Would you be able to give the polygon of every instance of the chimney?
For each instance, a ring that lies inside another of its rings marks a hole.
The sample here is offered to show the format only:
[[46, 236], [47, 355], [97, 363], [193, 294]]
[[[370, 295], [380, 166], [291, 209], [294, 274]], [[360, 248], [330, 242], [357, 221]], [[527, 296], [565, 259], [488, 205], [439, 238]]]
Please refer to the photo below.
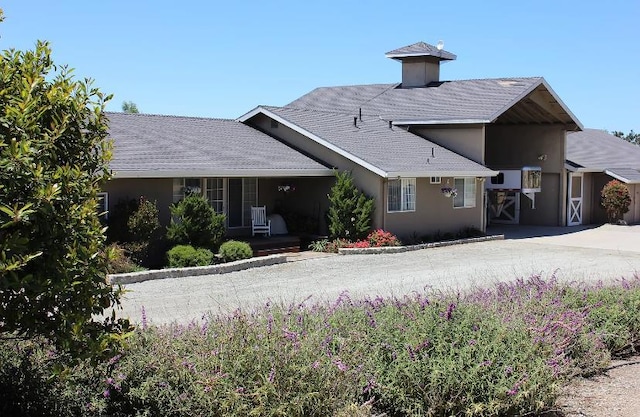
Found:
[[443, 48], [444, 44], [441, 40], [436, 47], [424, 42], [420, 42], [385, 53], [386, 57], [402, 62], [402, 88], [423, 87], [432, 82], [436, 82], [440, 81], [440, 66], [442, 61], [451, 61], [457, 59], [456, 55], [446, 51]]

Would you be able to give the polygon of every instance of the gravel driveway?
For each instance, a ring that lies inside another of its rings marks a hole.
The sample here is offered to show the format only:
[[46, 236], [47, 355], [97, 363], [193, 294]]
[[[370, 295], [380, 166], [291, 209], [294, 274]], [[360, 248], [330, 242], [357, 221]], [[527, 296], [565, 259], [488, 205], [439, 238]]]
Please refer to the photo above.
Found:
[[310, 296], [317, 301], [335, 299], [342, 291], [348, 291], [351, 296], [401, 295], [431, 287], [438, 289], [463, 289], [473, 285], [487, 286], [492, 283], [537, 274], [548, 277], [554, 274], [562, 280], [606, 280], [633, 276], [640, 268], [640, 226], [618, 226], [607, 225], [596, 228], [506, 228], [493, 230], [506, 234], [507, 239], [503, 240], [427, 249], [396, 254], [334, 256], [318, 257], [226, 274], [149, 281], [126, 285], [128, 291], [123, 300], [124, 310], [121, 314], [139, 323], [143, 306], [149, 321], [157, 324], [175, 321], [184, 322], [200, 318], [208, 311], [229, 311], [239, 307], [248, 308], [270, 301], [274, 303], [300, 302]]

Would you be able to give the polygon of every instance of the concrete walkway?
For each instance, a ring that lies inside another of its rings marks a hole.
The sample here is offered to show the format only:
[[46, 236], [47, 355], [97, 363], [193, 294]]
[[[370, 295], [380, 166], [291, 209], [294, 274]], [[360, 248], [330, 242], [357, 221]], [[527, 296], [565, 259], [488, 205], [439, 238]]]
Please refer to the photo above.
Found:
[[496, 282], [538, 274], [548, 277], [554, 274], [563, 280], [610, 280], [622, 277], [631, 277], [640, 270], [640, 226], [620, 226], [607, 225], [596, 228], [582, 228], [566, 233], [568, 228], [557, 228], [555, 232], [547, 228], [532, 229], [529, 235], [515, 228], [507, 232], [507, 240], [476, 243], [394, 254], [345, 256], [305, 253], [291, 256], [299, 261], [224, 274], [150, 281], [126, 286], [129, 292], [123, 301], [124, 314], [139, 323], [143, 306], [148, 318], [152, 323], [185, 322], [200, 318], [208, 312], [227, 312], [236, 308], [251, 309], [266, 302], [283, 303], [299, 302], [310, 296], [312, 301], [334, 300], [342, 291], [348, 291], [352, 297], [402, 295], [427, 288], [446, 289], [467, 288], [473, 285], [486, 286]]

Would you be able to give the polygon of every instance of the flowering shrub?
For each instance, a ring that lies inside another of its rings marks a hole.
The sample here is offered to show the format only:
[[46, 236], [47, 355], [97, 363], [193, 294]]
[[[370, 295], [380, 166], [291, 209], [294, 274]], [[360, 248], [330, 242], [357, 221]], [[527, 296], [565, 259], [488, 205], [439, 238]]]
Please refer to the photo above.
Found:
[[390, 232], [385, 231], [381, 229], [378, 229], [371, 232], [367, 235], [366, 239], [354, 241], [351, 241], [347, 239], [335, 239], [331, 241], [324, 239], [316, 241], [309, 245], [309, 248], [314, 251], [323, 252], [330, 252], [337, 253], [339, 248], [364, 248], [390, 246], [399, 246], [401, 243], [397, 237]]
[[640, 277], [611, 286], [571, 286], [536, 276], [461, 293], [417, 293], [401, 298], [367, 298], [355, 301], [345, 291], [333, 303], [270, 305], [251, 311], [238, 310], [185, 325], [143, 326], [129, 340], [127, 349], [109, 360], [93, 366], [87, 361], [69, 367], [61, 376], [50, 378], [66, 359], [50, 346], [36, 341], [0, 340], [0, 410], [3, 415], [48, 415], [71, 416], [124, 415], [182, 416], [307, 415], [311, 416], [358, 415], [346, 411], [369, 410], [371, 415], [540, 415], [553, 408], [560, 387], [576, 374], [591, 374], [605, 369], [610, 355], [627, 354], [638, 349], [640, 337]]
[[385, 231], [381, 229], [377, 229], [372, 232], [368, 235], [366, 239], [370, 244], [371, 247], [395, 246], [399, 246], [401, 244], [399, 240], [395, 235], [390, 232]]
[[628, 187], [619, 181], [613, 179], [604, 186], [601, 192], [602, 201], [601, 203], [607, 213], [610, 222], [615, 222], [622, 219], [623, 214], [629, 211], [629, 207], [631, 203], [631, 199]]

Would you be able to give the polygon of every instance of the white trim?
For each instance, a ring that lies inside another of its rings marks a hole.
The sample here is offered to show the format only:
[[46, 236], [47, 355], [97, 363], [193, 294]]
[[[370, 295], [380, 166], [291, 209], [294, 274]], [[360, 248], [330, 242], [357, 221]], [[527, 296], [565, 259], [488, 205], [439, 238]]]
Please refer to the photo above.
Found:
[[639, 184], [640, 182], [640, 181], [636, 180], [631, 180], [613, 172], [605, 168], [604, 172], [605, 174], [614, 178], [626, 184]]
[[428, 178], [432, 176], [449, 177], [490, 177], [498, 175], [500, 171], [489, 170], [488, 168], [484, 171], [441, 171], [437, 172], [431, 171], [422, 171], [418, 172], [414, 171], [408, 172], [391, 172], [387, 173], [387, 178], [392, 179], [398, 177], [405, 177]]
[[456, 55], [445, 51], [438, 51], [441, 53], [427, 52], [417, 52], [403, 53], [385, 54], [386, 58], [394, 59], [410, 57], [423, 57], [428, 56], [438, 58], [443, 61], [449, 61], [458, 59]]
[[419, 125], [435, 125], [458, 124], [485, 124], [493, 122], [489, 119], [442, 119], [423, 120], [408, 119], [404, 120], [396, 120], [392, 121], [392, 125], [396, 126]]
[[334, 175], [334, 170], [327, 168], [325, 169], [318, 169], [306, 170], [302, 169], [280, 170], [247, 170], [243, 171], [235, 170], [188, 170], [146, 171], [112, 171], [113, 179], [126, 178], [161, 178], [202, 177], [200, 178], [211, 177], [240, 178], [245, 177], [290, 177], [294, 176], [299, 177], [329, 177]]
[[236, 121], [244, 122], [258, 114], [261, 113], [271, 118], [314, 141], [328, 149], [350, 160], [372, 172], [384, 178], [387, 178], [387, 173], [379, 168], [348, 152], [316, 135], [311, 132], [264, 108], [260, 106], [240, 117]]
[[[582, 173], [572, 173], [574, 172], [568, 174], [568, 181], [567, 194], [568, 198], [567, 211], [567, 226], [583, 225], [583, 212], [584, 190], [584, 177]], [[573, 178], [580, 178], [580, 197], [572, 197], [573, 191]], [[572, 221], [575, 217], [576, 221]]]

